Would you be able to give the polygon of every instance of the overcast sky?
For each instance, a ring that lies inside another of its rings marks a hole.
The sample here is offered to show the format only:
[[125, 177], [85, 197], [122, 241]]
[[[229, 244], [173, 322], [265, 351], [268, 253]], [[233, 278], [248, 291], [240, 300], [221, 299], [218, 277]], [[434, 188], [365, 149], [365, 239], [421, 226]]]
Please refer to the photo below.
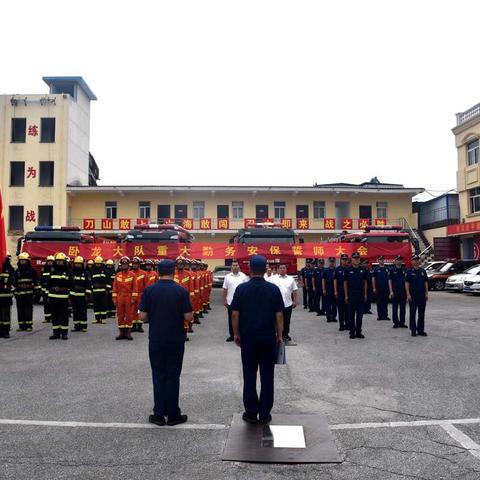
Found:
[[335, 182], [360, 183], [376, 175], [381, 181], [423, 187], [438, 193], [455, 187], [456, 153], [451, 129], [455, 124], [455, 114], [480, 102], [478, 24], [480, 1], [388, 1], [382, 0], [314, 1], [250, 0], [124, 2], [23, 0], [2, 2], [2, 61], [0, 87], [2, 93], [44, 93], [48, 88], [40, 78], [45, 75], [82, 75], [99, 99], [91, 107], [91, 150], [100, 167], [101, 184], [219, 184], [306, 185]]

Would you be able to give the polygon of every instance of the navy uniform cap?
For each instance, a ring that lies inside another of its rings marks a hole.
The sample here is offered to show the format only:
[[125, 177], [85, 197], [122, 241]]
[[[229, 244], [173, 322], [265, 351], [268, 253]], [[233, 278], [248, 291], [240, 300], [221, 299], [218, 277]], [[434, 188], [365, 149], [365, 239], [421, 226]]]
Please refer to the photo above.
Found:
[[174, 274], [175, 270], [175, 263], [173, 260], [165, 259], [164, 259], [159, 262], [157, 269], [158, 267], [158, 273], [161, 275], [170, 275]]
[[257, 269], [267, 268], [266, 267], [267, 263], [267, 259], [263, 256], [259, 255], [255, 255], [251, 257], [250, 262], [250, 268]]
[[383, 255], [380, 255], [378, 258], [378, 260], [384, 260], [385, 259]]
[[329, 262], [335, 262], [336, 261], [335, 257], [331, 256], [333, 257], [329, 257]]
[[340, 258], [342, 260], [348, 260], [348, 255], [346, 254], [342, 254]]
[[360, 258], [360, 254], [356, 252], [352, 254], [352, 258]]
[[320, 263], [325, 263], [325, 260], [322, 258], [321, 258], [317, 261]]
[[395, 258], [395, 260], [403, 260], [403, 257], [401, 255], [397, 255]]

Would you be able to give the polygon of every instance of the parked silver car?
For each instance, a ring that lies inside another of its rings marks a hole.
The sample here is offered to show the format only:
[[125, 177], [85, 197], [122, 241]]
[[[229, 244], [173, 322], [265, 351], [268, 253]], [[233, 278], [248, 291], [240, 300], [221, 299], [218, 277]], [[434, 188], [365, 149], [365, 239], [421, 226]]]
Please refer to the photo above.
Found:
[[212, 273], [212, 283], [213, 287], [222, 287], [225, 277], [231, 270], [232, 269], [228, 266], [219, 266], [215, 267]]
[[445, 290], [456, 291], [464, 291], [464, 285], [465, 281], [473, 281], [480, 280], [480, 265], [476, 265], [469, 268], [462, 273], [453, 275], [448, 278], [445, 283]]

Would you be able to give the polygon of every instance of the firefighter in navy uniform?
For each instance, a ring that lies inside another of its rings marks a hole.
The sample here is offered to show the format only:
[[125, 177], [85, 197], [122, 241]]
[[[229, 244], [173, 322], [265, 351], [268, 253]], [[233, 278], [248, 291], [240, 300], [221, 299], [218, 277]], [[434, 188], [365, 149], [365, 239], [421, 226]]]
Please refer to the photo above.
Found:
[[361, 264], [366, 273], [367, 287], [367, 294], [365, 302], [364, 314], [372, 314], [371, 309], [371, 305], [373, 294], [372, 271], [370, 267], [368, 259], [364, 259]]
[[337, 306], [335, 294], [334, 283], [336, 268], [336, 262], [335, 257], [328, 257], [329, 264], [328, 268], [324, 269], [323, 273], [322, 284], [324, 295], [324, 303], [325, 313], [327, 318], [327, 322], [337, 322]]
[[308, 309], [308, 290], [306, 278], [306, 273], [307, 269], [311, 268], [311, 263], [307, 258], [305, 266], [300, 271], [300, 276], [302, 284], [303, 298], [303, 307], [304, 309]]
[[113, 301], [112, 296], [112, 289], [114, 280], [116, 275], [114, 262], [109, 258], [105, 263], [105, 269], [107, 276], [107, 310], [106, 308], [108, 318], [116, 318], [116, 308]]
[[334, 289], [336, 300], [338, 312], [339, 322], [339, 331], [344, 331], [348, 329], [348, 310], [345, 298], [344, 280], [345, 276], [345, 271], [348, 266], [348, 255], [342, 254], [340, 258], [340, 265], [335, 269], [334, 282]]
[[11, 308], [13, 301], [13, 284], [15, 271], [11, 264], [11, 256], [7, 251], [7, 255], [2, 265], [0, 276], [0, 338], [10, 338], [11, 320]]
[[51, 323], [51, 318], [50, 305], [48, 301], [47, 283], [50, 276], [50, 273], [53, 267], [54, 261], [54, 255], [50, 255], [46, 257], [45, 265], [43, 266], [40, 278], [40, 287], [42, 296], [44, 312], [44, 319], [42, 323]]
[[350, 338], [365, 338], [362, 332], [362, 322], [365, 309], [365, 305], [367, 298], [367, 273], [365, 269], [360, 266], [360, 255], [356, 252], [352, 254], [352, 265], [346, 269], [344, 282], [345, 290], [345, 297], [349, 312], [349, 318]]
[[103, 257], [97, 256], [94, 261], [94, 265], [91, 271], [90, 279], [91, 277], [93, 304], [96, 324], [106, 324], [107, 308], [107, 303], [108, 299], [107, 292], [108, 276], [105, 270], [105, 266], [103, 262]]
[[[311, 277], [313, 305], [313, 309], [308, 310], [316, 312], [318, 316], [322, 314], [322, 307], [323, 289], [322, 284], [323, 272], [323, 268], [324, 264], [322, 259], [320, 259], [317, 264], [317, 266], [312, 269]], [[309, 300], [310, 298], [310, 289], [309, 291]]]
[[34, 293], [38, 283], [38, 277], [36, 271], [31, 267], [29, 254], [23, 251], [18, 257], [18, 266], [15, 272], [13, 285], [17, 308], [18, 322], [19, 327], [16, 331], [32, 331], [33, 325], [33, 307]]
[[389, 271], [385, 265], [385, 261], [384, 256], [378, 256], [378, 265], [373, 269], [372, 276], [372, 284], [373, 292], [376, 298], [377, 310], [378, 315], [377, 320], [391, 320], [388, 316], [389, 281]]
[[[425, 312], [428, 299], [428, 279], [426, 271], [420, 267], [420, 257], [416, 255], [412, 257], [412, 268], [406, 272], [406, 293], [410, 308], [409, 311], [409, 324], [412, 336], [427, 336], [425, 329]], [[418, 312], [418, 321], [416, 316]]]
[[406, 300], [405, 277], [406, 273], [402, 265], [403, 257], [401, 256], [397, 256], [394, 261], [394, 265], [389, 272], [389, 283], [390, 297], [392, 301], [392, 314], [393, 328], [407, 328], [405, 321], [406, 304], [407, 298]]
[[51, 309], [53, 334], [49, 338], [53, 340], [61, 338], [64, 340], [68, 340], [68, 335], [69, 313], [68, 315], [70, 293], [72, 289], [73, 285], [72, 277], [66, 255], [60, 252], [55, 255], [55, 261], [47, 284], [48, 300]]
[[83, 257], [77, 256], [74, 260], [72, 273], [73, 279], [73, 285], [70, 293], [70, 297], [73, 313], [73, 319], [74, 329], [71, 331], [76, 331], [87, 332], [88, 323], [87, 320], [87, 298], [91, 293], [91, 283], [90, 276], [85, 270]]

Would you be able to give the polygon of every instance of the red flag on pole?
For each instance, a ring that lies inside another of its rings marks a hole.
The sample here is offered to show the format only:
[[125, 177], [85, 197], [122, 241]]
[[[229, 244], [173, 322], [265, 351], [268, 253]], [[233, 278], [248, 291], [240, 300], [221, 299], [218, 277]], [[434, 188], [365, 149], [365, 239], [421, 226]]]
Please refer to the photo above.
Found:
[[5, 222], [3, 206], [2, 197], [0, 191], [0, 261], [2, 264], [6, 257], [7, 252], [6, 233], [5, 226]]

